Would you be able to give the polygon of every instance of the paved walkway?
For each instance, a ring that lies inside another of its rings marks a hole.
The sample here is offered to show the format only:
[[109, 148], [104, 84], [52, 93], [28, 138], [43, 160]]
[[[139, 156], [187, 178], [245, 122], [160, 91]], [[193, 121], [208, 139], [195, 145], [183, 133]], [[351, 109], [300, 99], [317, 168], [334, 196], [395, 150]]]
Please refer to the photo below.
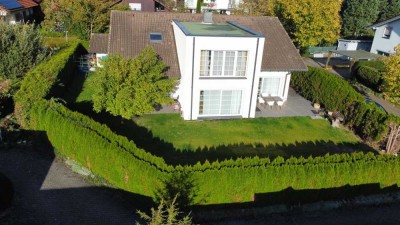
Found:
[[4, 146], [0, 146], [0, 172], [7, 176], [12, 182], [15, 190], [14, 205], [11, 210], [10, 214], [0, 220], [0, 224], [9, 225], [51, 225], [76, 225], [103, 224], [107, 225], [116, 224], [134, 224], [136, 215], [135, 210], [132, 205], [124, 200], [125, 195], [118, 190], [102, 187], [98, 187], [90, 183], [85, 181], [83, 177], [74, 173], [59, 160], [54, 160], [54, 155], [37, 151], [31, 148], [21, 149], [3, 150]]
[[[366, 99], [370, 99], [376, 102], [382, 106], [388, 113], [391, 113], [397, 116], [400, 116], [400, 107], [397, 107], [391, 103], [374, 95], [371, 95], [367, 93], [362, 93]], [[323, 67], [326, 60], [325, 58], [319, 59], [303, 58], [305, 64], [312, 67], [321, 68]], [[327, 70], [330, 72], [346, 79], [351, 79], [350, 74], [348, 70], [348, 68], [336, 68], [333, 70]], [[330, 65], [343, 64], [343, 60], [337, 59], [331, 59]]]

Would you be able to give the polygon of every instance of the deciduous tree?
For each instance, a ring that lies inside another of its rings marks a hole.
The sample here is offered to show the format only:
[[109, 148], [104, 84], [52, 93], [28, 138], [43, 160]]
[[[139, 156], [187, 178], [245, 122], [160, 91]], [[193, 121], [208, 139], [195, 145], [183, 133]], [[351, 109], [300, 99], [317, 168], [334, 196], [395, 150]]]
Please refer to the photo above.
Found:
[[274, 15], [278, 16], [285, 27], [298, 47], [302, 47], [315, 46], [323, 44], [331, 44], [336, 42], [339, 36], [341, 24], [339, 12], [341, 8], [342, 0], [276, 0], [274, 7]]
[[24, 24], [26, 25], [10, 25], [0, 21], [0, 95], [12, 94], [18, 87], [19, 82], [29, 70], [48, 56], [49, 50], [45, 47], [41, 36], [36, 28], [32, 25]]
[[390, 101], [394, 103], [400, 104], [400, 50], [400, 45], [398, 45], [395, 49], [396, 53], [388, 57], [384, 62], [385, 66], [386, 66], [386, 70], [383, 74], [383, 81], [384, 79], [383, 88], [383, 93], [386, 98]]
[[112, 0], [47, 0], [43, 2], [42, 7], [45, 15], [45, 19], [43, 25], [47, 30], [67, 31], [71, 34], [77, 35], [84, 39], [88, 39], [91, 32], [104, 32], [109, 24], [110, 12], [112, 9], [125, 10], [129, 10], [129, 7], [118, 5], [114, 5], [116, 1]]
[[343, 22], [343, 27], [342, 32], [344, 36], [349, 36], [356, 37], [364, 35], [371, 35], [370, 31], [366, 27], [376, 22], [378, 18], [379, 12], [380, 12], [381, 0], [346, 0], [344, 3], [342, 16]]
[[148, 46], [134, 59], [128, 58], [126, 59], [119, 55], [110, 55], [103, 63], [103, 67], [98, 68], [94, 78], [92, 80], [95, 92], [92, 97], [94, 110], [98, 112], [104, 110], [114, 115], [119, 115], [124, 118], [129, 119], [136, 115], [140, 115], [144, 113], [153, 111], [155, 104], [171, 103], [172, 99], [168, 95], [175, 87], [175, 80], [169, 79], [165, 76], [166, 65], [158, 56], [154, 49]]
[[243, 0], [233, 12], [236, 15], [241, 15], [262, 16], [267, 16], [271, 15], [271, 11], [273, 2], [273, 0]]

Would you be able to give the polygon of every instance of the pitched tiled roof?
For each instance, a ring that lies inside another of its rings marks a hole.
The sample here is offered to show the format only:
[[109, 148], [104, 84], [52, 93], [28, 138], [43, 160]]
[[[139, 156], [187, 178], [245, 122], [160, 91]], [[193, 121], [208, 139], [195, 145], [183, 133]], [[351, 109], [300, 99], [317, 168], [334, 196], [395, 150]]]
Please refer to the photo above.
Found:
[[371, 28], [373, 29], [375, 27], [379, 27], [385, 25], [394, 21], [400, 20], [400, 15], [398, 15], [396, 16], [383, 21], [373, 24], [367, 27], [367, 28]]
[[18, 0], [19, 3], [25, 8], [29, 8], [33, 7], [38, 6], [38, 3], [32, 0]]
[[108, 53], [108, 48], [109, 34], [92, 33], [91, 36], [89, 46], [89, 52], [92, 53]]
[[[146, 45], [151, 45], [169, 67], [167, 74], [171, 77], [180, 77], [179, 63], [177, 56], [174, 34], [171, 23], [172, 18], [184, 22], [201, 22], [203, 18], [203, 14], [175, 13], [151, 13], [120, 11], [112, 11], [111, 15], [110, 32], [108, 54], [119, 53], [123, 56], [135, 57]], [[239, 16], [213, 15], [213, 19], [215, 23], [224, 23], [228, 21], [232, 21], [261, 33], [265, 36], [265, 43], [261, 69], [263, 71], [285, 71], [308, 70], [304, 64], [301, 57], [278, 19], [274, 17], [259, 17]], [[160, 43], [150, 43], [149, 36], [150, 32], [162, 33], [164, 40]]]

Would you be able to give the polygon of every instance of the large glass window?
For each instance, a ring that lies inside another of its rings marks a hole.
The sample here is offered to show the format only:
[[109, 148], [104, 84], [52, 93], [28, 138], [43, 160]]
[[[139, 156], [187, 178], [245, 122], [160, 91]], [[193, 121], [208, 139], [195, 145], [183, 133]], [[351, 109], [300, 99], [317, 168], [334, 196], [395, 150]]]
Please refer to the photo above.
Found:
[[210, 76], [211, 58], [211, 51], [201, 51], [200, 69], [200, 76]]
[[279, 96], [279, 92], [280, 82], [281, 78], [263, 78], [262, 81], [261, 94], [264, 96]]
[[200, 96], [199, 115], [236, 115], [240, 114], [241, 101], [242, 97], [242, 90], [205, 90], [200, 92]]
[[200, 76], [204, 77], [207, 76], [228, 76], [226, 77], [242, 76], [240, 77], [246, 76], [247, 59], [247, 55], [248, 55], [247, 51], [219, 51], [201, 50], [200, 69]]

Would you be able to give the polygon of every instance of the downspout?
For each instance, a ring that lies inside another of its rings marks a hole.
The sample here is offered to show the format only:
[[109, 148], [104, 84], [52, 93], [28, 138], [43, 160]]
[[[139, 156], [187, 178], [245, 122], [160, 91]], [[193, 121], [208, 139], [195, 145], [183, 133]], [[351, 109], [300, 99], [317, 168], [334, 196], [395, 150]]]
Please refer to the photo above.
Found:
[[252, 105], [253, 92], [254, 88], [254, 83], [256, 71], [258, 56], [259, 40], [259, 38], [257, 38], [257, 43], [255, 59], [254, 69], [253, 74], [252, 83], [250, 99], [249, 110], [248, 117], [250, 118], [251, 111]]
[[192, 71], [191, 88], [191, 99], [190, 116], [190, 120], [193, 120], [193, 94], [194, 78], [194, 66], [195, 50], [195, 37], [193, 37], [193, 43], [192, 60]]

